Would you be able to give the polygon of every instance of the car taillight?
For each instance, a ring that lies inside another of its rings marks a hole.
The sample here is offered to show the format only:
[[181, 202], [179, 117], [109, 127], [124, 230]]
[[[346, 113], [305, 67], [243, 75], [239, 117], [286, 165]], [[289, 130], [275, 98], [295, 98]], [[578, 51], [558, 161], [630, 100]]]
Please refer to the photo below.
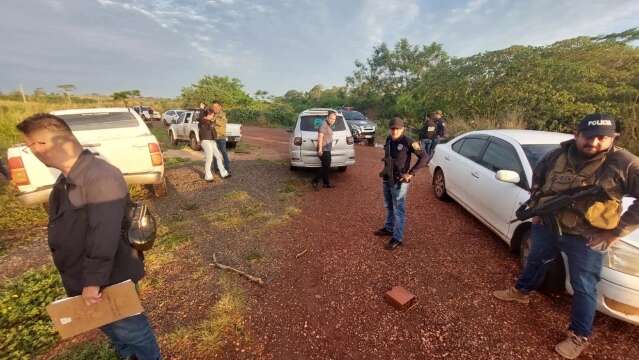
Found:
[[348, 145], [350, 145], [354, 144], [354, 140], [353, 137], [347, 137], [346, 140]]
[[29, 185], [30, 183], [26, 170], [24, 167], [21, 157], [13, 157], [8, 159], [8, 163], [11, 179], [12, 182], [16, 185]]
[[153, 166], [158, 166], [163, 164], [163, 157], [161, 152], [160, 147], [157, 143], [149, 143], [148, 146]]
[[303, 145], [302, 144], [302, 138], [300, 137], [295, 137], [294, 140], [294, 145], [299, 146]]

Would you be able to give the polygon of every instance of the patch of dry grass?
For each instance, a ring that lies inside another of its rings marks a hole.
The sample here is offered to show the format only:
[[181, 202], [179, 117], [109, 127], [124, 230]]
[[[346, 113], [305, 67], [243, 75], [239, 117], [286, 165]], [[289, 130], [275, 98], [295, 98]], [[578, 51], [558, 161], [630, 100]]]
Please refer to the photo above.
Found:
[[274, 215], [265, 209], [264, 204], [253, 198], [247, 192], [241, 191], [228, 193], [225, 198], [230, 201], [228, 206], [216, 211], [204, 215], [210, 222], [213, 225], [222, 230], [236, 230], [249, 223], [259, 221], [265, 222]]
[[244, 329], [245, 324], [244, 315], [246, 308], [246, 296], [244, 290], [232, 279], [232, 275], [224, 273], [220, 273], [218, 280], [218, 284], [221, 289], [221, 295], [211, 309], [206, 318], [206, 319], [192, 326], [179, 328], [175, 331], [164, 336], [162, 340], [167, 342], [172, 347], [193, 349], [199, 352], [211, 354], [219, 351], [224, 343], [230, 339], [237, 340], [246, 340], [247, 336]]

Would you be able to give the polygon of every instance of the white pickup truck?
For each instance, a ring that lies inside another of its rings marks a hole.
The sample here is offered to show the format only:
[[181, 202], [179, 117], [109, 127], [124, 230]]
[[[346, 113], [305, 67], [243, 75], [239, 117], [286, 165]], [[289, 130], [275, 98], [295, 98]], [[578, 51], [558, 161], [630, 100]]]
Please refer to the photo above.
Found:
[[[164, 176], [164, 165], [163, 156], [158, 141], [135, 111], [125, 108], [96, 108], [94, 109], [79, 109], [55, 111], [51, 113], [64, 119], [84, 148], [96, 153], [110, 163], [119, 168], [128, 184], [143, 184], [152, 186], [156, 196], [166, 195], [166, 184]], [[34, 205], [47, 202], [52, 186], [60, 174], [58, 170], [46, 166], [36, 158], [26, 145], [20, 144], [8, 149], [8, 164], [12, 180], [19, 190], [17, 196], [25, 205]]]
[[[188, 110], [183, 112], [179, 115], [178, 119], [172, 122], [168, 130], [168, 135], [173, 145], [177, 145], [181, 141], [188, 141], [192, 150], [200, 150], [200, 143], [198, 127], [199, 110]], [[226, 127], [227, 147], [234, 147], [241, 140], [241, 132], [242, 124], [237, 124], [227, 123]]]

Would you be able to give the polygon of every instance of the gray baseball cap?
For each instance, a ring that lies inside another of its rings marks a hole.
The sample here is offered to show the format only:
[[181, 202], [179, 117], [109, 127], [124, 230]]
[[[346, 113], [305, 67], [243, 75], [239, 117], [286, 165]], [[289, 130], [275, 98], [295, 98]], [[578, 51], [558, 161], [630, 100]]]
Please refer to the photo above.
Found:
[[404, 128], [404, 123], [402, 119], [398, 117], [394, 117], [394, 118], [390, 120], [389, 125], [389, 129], [395, 129]]

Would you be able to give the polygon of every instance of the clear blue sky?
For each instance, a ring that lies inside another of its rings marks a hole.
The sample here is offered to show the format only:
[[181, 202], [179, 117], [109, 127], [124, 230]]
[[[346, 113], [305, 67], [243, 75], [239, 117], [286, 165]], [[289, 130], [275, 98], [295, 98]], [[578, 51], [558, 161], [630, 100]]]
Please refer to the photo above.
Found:
[[249, 93], [261, 88], [279, 96], [289, 89], [306, 90], [318, 83], [328, 87], [344, 84], [344, 78], [352, 73], [354, 60], [368, 58], [374, 45], [383, 41], [392, 44], [404, 36], [412, 43], [428, 44], [434, 41], [441, 43], [450, 55], [464, 56], [514, 45], [541, 45], [580, 35], [595, 35], [621, 31], [639, 25], [639, 0], [530, 0], [431, 0], [283, 0], [279, 1], [241, 0], [3, 0], [0, 5], [0, 91], [15, 90], [20, 83], [29, 91], [40, 86], [52, 92], [57, 84], [70, 83], [77, 85], [77, 93], [97, 92], [107, 94], [124, 89], [140, 89], [144, 95], [173, 97], [178, 95], [181, 88], [196, 81], [204, 74], [222, 75], [240, 78]]

